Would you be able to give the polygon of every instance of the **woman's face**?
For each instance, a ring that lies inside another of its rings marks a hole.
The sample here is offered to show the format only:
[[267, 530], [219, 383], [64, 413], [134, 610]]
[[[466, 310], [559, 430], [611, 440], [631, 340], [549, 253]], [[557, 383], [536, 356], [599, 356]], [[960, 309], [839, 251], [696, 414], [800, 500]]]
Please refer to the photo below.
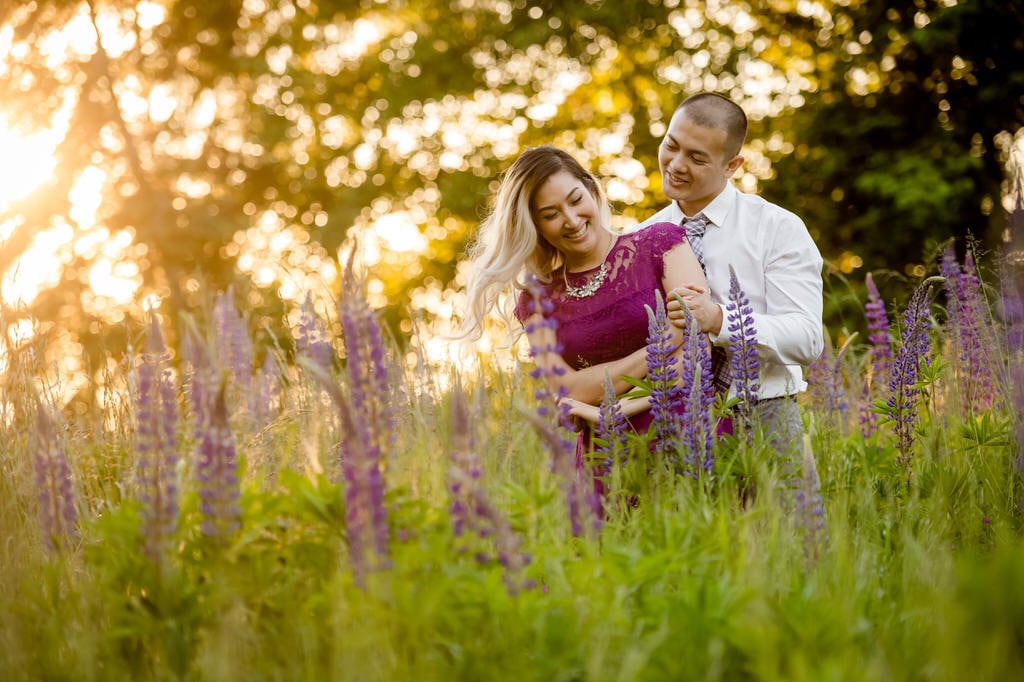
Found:
[[541, 237], [562, 254], [568, 269], [583, 269], [596, 266], [604, 255], [610, 235], [600, 224], [601, 213], [597, 201], [581, 180], [566, 170], [562, 170], [548, 178], [535, 192], [531, 205], [532, 216]]

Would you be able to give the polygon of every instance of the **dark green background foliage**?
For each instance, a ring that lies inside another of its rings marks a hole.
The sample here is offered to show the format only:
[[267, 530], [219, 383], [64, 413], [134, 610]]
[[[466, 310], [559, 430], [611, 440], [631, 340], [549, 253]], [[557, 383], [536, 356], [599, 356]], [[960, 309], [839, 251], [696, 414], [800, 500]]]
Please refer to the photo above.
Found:
[[[10, 125], [28, 132], [73, 97], [72, 121], [53, 180], [10, 208], [0, 219], [18, 218], [17, 227], [0, 248], [0, 271], [10, 270], [37, 232], [69, 212], [68, 191], [87, 164], [100, 165], [111, 173], [99, 220], [114, 232], [127, 227], [147, 249], [141, 262], [148, 290], [170, 299], [175, 310], [197, 306], [231, 283], [253, 309], [254, 328], [278, 328], [284, 305], [272, 287], [261, 290], [237, 272], [229, 242], [264, 210], [274, 210], [333, 255], [352, 225], [372, 219], [374, 200], [387, 197], [395, 207], [431, 195], [420, 229], [433, 236], [417, 267], [380, 267], [392, 325], [408, 314], [407, 291], [428, 281], [449, 283], [499, 174], [513, 155], [448, 113], [439, 130], [422, 136], [412, 154], [386, 142], [389, 126], [422, 119], [425, 107], [457, 111], [459, 103], [512, 94], [520, 99], [487, 107], [475, 120], [501, 126], [519, 120], [517, 147], [551, 142], [578, 152], [605, 181], [612, 180], [614, 159], [635, 158], [646, 169], [632, 200], [615, 208], [639, 220], [661, 204], [656, 158], [659, 137], [676, 103], [696, 88], [711, 85], [754, 110], [749, 141], [760, 157], [760, 192], [803, 216], [825, 255], [858, 286], [867, 270], [914, 273], [913, 264], [929, 266], [938, 243], [971, 231], [991, 253], [1004, 224], [1005, 150], [1024, 120], [1024, 10], [1019, 2], [976, 0], [954, 4], [929, 0], [826, 2], [815, 16], [803, 16], [789, 0], [760, 0], [746, 3], [664, 2], [512, 2], [300, 0], [166, 0], [167, 19], [154, 27], [140, 23], [133, 0], [3, 2], [0, 19], [26, 53], [1, 55], [0, 100]], [[24, 313], [73, 329], [87, 350], [119, 342], [80, 305], [86, 263], [71, 263], [62, 284], [42, 293]], [[122, 53], [99, 50], [53, 69], [45, 66], [42, 39], [80, 14], [92, 20], [120, 16], [119, 32], [137, 37]], [[386, 28], [364, 51], [327, 68], [318, 65], [317, 53], [339, 47], [360, 17], [370, 17]], [[127, 87], [144, 96], [161, 86], [176, 95], [179, 104], [170, 118], [128, 117], [118, 99]], [[207, 91], [217, 91], [219, 104], [198, 155], [184, 156], [169, 145], [193, 132], [189, 117]], [[568, 62], [587, 76], [560, 101], [553, 117], [523, 118]], [[438, 165], [449, 130], [461, 130], [472, 144], [457, 167]], [[604, 152], [594, 139], [612, 129], [625, 133], [626, 145]], [[178, 183], [183, 175], [209, 184], [201, 196], [183, 196]], [[751, 59], [763, 63], [761, 86], [744, 89]], [[358, 149], [368, 144], [373, 153], [356, 173]], [[534, 65], [517, 71], [503, 68], [519, 59]], [[185, 279], [198, 277], [205, 287], [186, 287]], [[327, 181], [342, 168], [343, 181]], [[569, 61], [545, 66], [555, 56]]]

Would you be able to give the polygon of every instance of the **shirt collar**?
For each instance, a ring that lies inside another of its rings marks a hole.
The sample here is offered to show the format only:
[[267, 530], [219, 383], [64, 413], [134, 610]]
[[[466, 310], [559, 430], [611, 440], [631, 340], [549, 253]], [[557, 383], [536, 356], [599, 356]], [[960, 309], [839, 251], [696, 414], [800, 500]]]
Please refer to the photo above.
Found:
[[[728, 215], [735, 203], [738, 190], [731, 182], [727, 182], [722, 191], [701, 211], [709, 220], [712, 225], [719, 227], [723, 226]], [[671, 205], [675, 222], [681, 223], [685, 216], [677, 202], [673, 201]]]

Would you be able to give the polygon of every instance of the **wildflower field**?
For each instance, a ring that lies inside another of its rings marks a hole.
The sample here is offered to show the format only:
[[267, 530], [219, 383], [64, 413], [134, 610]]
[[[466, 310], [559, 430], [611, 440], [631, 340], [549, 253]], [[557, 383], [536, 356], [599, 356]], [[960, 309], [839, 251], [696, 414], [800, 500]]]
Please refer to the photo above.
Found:
[[[585, 468], [576, 467], [573, 435], [537, 376], [492, 368], [472, 377], [407, 361], [383, 333], [355, 282], [347, 279], [339, 299], [336, 329], [307, 306], [294, 343], [254, 347], [249, 322], [226, 292], [206, 317], [176, 319], [174, 343], [158, 315], [139, 333], [133, 352], [109, 360], [96, 377], [99, 400], [87, 410], [59, 410], [31, 346], [9, 351], [0, 399], [4, 412], [0, 475], [0, 680], [1012, 680], [1024, 670], [1024, 565], [1021, 467], [1024, 330], [1019, 294], [981, 284], [970, 256], [961, 264], [949, 249], [936, 276], [909, 287], [898, 306], [883, 300], [869, 277], [863, 307], [868, 335], [844, 335], [807, 371], [811, 388], [802, 398], [807, 433], [800, 456], [783, 462], [740, 410], [735, 435], [708, 443], [708, 424], [696, 417], [654, 440], [622, 434], [610, 407]], [[693, 345], [697, 365], [680, 367], [682, 391], [649, 390], [672, 399], [703, 401], [701, 347]], [[746, 329], [742, 292], [735, 293], [736, 329]], [[665, 366], [656, 366], [651, 381], [674, 379]], [[652, 310], [652, 340], [664, 331]], [[600, 498], [591, 483], [595, 471], [603, 480]]]

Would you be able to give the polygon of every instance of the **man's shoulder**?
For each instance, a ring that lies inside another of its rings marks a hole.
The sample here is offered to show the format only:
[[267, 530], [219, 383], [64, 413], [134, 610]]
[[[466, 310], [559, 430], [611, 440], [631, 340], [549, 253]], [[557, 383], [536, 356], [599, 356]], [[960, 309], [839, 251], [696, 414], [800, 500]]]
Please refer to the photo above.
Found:
[[735, 194], [737, 205], [744, 211], [751, 212], [761, 217], [759, 222], [769, 219], [778, 222], [790, 223], [801, 226], [805, 225], [801, 217], [792, 211], [769, 200], [758, 194], [749, 193], [738, 190]]

